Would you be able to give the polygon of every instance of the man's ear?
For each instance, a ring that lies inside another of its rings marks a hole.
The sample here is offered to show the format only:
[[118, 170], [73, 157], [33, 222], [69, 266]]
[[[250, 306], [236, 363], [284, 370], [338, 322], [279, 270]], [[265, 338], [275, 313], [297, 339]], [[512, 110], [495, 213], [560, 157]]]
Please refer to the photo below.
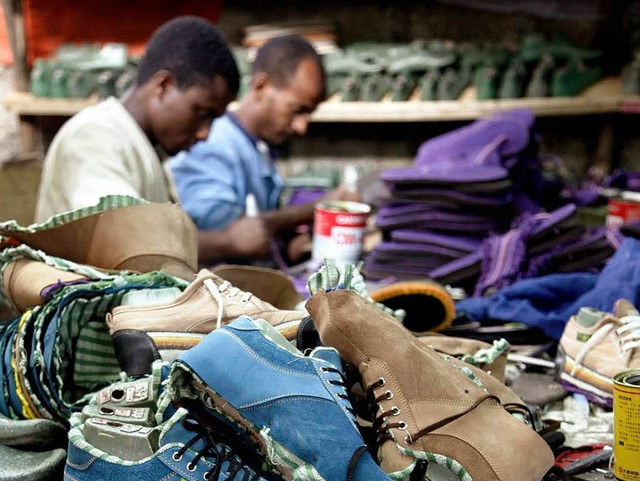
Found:
[[264, 72], [256, 72], [252, 77], [251, 84], [251, 88], [255, 93], [258, 99], [262, 97], [266, 88], [270, 85], [270, 79], [268, 74]]
[[165, 70], [159, 70], [152, 76], [149, 82], [153, 96], [159, 99], [162, 99], [170, 89], [171, 87], [175, 86], [175, 79], [169, 71]]

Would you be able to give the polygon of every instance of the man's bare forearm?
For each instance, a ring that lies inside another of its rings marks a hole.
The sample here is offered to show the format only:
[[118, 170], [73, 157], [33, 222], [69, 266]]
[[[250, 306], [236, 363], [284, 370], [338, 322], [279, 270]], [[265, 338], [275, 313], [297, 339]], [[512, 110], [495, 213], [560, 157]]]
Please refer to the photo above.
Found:
[[315, 203], [309, 203], [307, 204], [287, 207], [276, 210], [265, 212], [260, 215], [263, 219], [266, 227], [269, 232], [273, 234], [277, 234], [295, 229], [299, 225], [312, 223], [314, 214], [314, 209]]

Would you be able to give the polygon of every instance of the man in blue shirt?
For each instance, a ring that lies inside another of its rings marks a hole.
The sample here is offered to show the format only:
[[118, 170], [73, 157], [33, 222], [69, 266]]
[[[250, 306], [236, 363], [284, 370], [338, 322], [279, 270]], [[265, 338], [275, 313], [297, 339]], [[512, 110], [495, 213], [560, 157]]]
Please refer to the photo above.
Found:
[[[306, 134], [310, 116], [325, 96], [325, 75], [319, 55], [307, 41], [296, 35], [271, 39], [258, 50], [252, 69], [252, 80], [248, 91], [236, 110], [214, 121], [208, 139], [170, 160], [169, 166], [176, 185], [182, 206], [201, 230], [232, 228], [235, 222], [247, 222], [247, 197], [254, 199], [264, 230], [255, 229], [253, 232], [264, 239], [254, 238], [254, 248], [247, 257], [259, 257], [269, 253], [269, 237], [293, 231], [298, 225], [313, 222], [314, 203], [277, 209], [282, 183], [274, 165], [277, 148], [292, 138]], [[204, 238], [200, 238], [199, 257], [202, 262], [218, 257], [221, 251], [219, 243], [209, 249]], [[339, 187], [325, 196], [322, 200], [357, 200], [357, 195]]]

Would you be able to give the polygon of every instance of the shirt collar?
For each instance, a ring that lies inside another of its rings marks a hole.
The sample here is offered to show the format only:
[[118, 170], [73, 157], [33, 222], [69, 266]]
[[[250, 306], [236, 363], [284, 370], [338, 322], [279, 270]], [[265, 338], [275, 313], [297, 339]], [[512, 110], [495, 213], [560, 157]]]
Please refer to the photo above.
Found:
[[242, 124], [235, 114], [231, 112], [227, 111], [225, 114], [230, 121], [248, 138], [249, 138], [256, 147], [257, 148], [259, 143], [264, 143], [268, 146], [269, 150], [269, 154], [271, 159], [275, 159], [279, 153], [279, 149], [273, 146], [267, 142], [258, 138], [247, 130]]

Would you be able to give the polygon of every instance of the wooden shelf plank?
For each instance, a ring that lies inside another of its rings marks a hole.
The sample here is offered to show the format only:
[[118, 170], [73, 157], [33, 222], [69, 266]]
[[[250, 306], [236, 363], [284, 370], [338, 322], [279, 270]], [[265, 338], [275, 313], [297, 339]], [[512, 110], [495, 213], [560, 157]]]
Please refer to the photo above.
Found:
[[5, 107], [19, 115], [42, 116], [71, 116], [87, 106], [92, 105], [100, 101], [97, 97], [85, 99], [55, 98], [43, 98], [35, 97], [29, 93], [13, 91], [7, 94], [4, 100]]
[[[472, 87], [464, 92], [459, 101], [419, 101], [393, 102], [386, 100], [378, 102], [342, 102], [334, 98], [322, 103], [311, 118], [315, 122], [388, 122], [470, 120], [490, 114], [497, 111], [521, 108], [530, 108], [539, 116], [558, 116], [599, 114], [619, 112], [623, 103], [620, 79], [616, 77], [604, 78], [590, 87], [579, 96], [563, 98], [530, 98], [477, 101]], [[70, 116], [87, 106], [99, 102], [98, 98], [80, 99], [37, 98], [28, 93], [12, 92], [6, 96], [4, 102], [7, 108], [20, 115], [45, 116]], [[233, 103], [230, 108], [236, 108]]]

